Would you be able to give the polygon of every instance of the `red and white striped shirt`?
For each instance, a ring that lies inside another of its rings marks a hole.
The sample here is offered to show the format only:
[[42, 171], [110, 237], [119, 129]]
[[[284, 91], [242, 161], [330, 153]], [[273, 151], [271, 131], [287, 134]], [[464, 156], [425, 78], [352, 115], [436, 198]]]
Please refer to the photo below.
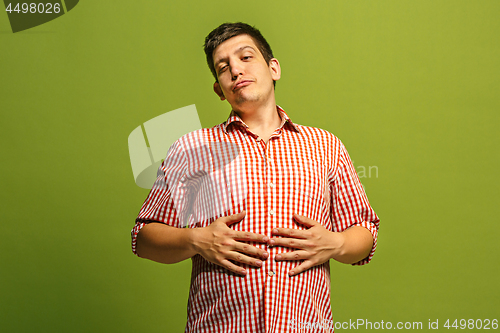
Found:
[[[182, 137], [171, 146], [166, 158], [158, 171], [158, 177], [141, 209], [132, 232], [132, 248], [135, 254], [137, 234], [146, 222], [157, 221], [176, 227], [205, 227], [220, 217], [246, 211], [245, 219], [230, 227], [237, 230], [253, 232], [271, 237], [273, 227], [304, 229], [291, 219], [294, 213], [308, 217], [320, 223], [329, 230], [339, 232], [357, 224], [366, 228], [373, 234], [374, 244], [369, 256], [355, 265], [365, 264], [370, 261], [376, 248], [379, 220], [369, 203], [346, 149], [339, 139], [325, 130], [294, 124], [282, 109], [278, 107], [282, 123], [266, 143], [248, 129], [247, 125], [234, 113], [223, 123], [212, 128], [198, 130]], [[238, 276], [196, 254], [192, 259], [192, 276], [189, 296], [186, 332], [292, 332], [301, 328], [305, 332], [333, 332], [333, 321], [330, 303], [330, 271], [328, 261], [295, 276], [289, 276], [288, 272], [300, 262], [273, 260], [277, 254], [294, 250], [282, 247], [269, 247], [265, 244], [252, 243], [257, 247], [264, 248], [270, 254], [260, 268], [239, 264], [247, 270], [246, 276]]]

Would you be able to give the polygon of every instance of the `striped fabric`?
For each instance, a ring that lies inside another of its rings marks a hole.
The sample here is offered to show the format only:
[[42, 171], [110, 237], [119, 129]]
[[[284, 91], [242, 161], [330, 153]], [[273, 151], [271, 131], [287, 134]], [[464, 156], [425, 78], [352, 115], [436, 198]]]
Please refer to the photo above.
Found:
[[[246, 211], [246, 216], [242, 221], [231, 226], [232, 228], [271, 236], [271, 231], [274, 227], [304, 229], [292, 220], [293, 213], [305, 216], [319, 222], [329, 230], [339, 232], [357, 224], [366, 228], [373, 234], [374, 244], [369, 256], [355, 265], [367, 264], [371, 259], [376, 247], [379, 219], [371, 207], [345, 148], [338, 138], [324, 130], [294, 124], [282, 109], [278, 107], [282, 123], [266, 143], [250, 131], [247, 125], [233, 112], [226, 122], [212, 128], [199, 130], [185, 135], [173, 144], [158, 172], [158, 177], [139, 214], [132, 232], [132, 247], [135, 254], [137, 234], [146, 222], [157, 221], [176, 227], [205, 227], [219, 217]], [[332, 316], [330, 302], [330, 271], [328, 262], [295, 276], [289, 276], [288, 272], [300, 263], [291, 261], [275, 262], [274, 256], [293, 249], [253, 244], [268, 251], [269, 257], [260, 268], [243, 265], [247, 272], [246, 276], [237, 276], [197, 255], [192, 258], [192, 279], [189, 296], [186, 332], [333, 332]]]

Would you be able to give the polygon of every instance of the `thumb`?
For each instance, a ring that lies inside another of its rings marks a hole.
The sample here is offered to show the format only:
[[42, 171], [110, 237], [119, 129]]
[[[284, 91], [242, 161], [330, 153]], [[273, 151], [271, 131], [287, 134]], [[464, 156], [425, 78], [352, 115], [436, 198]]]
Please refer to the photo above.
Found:
[[229, 226], [236, 223], [240, 221], [245, 217], [246, 213], [247, 212], [243, 211], [242, 212], [228, 216], [224, 218], [224, 222], [225, 222], [227, 226]]
[[293, 214], [293, 219], [300, 224], [301, 224], [308, 227], [312, 227], [317, 224], [319, 223], [307, 217], [296, 214]]

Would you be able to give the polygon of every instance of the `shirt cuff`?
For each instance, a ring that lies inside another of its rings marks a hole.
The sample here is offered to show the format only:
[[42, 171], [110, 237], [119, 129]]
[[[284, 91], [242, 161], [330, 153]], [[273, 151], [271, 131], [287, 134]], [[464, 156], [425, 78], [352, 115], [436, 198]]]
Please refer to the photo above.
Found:
[[373, 256], [376, 249], [377, 243], [378, 232], [378, 228], [376, 224], [372, 222], [368, 222], [364, 221], [364, 222], [354, 224], [353, 226], [361, 226], [367, 229], [372, 233], [373, 241], [373, 245], [371, 250], [368, 256], [365, 258], [357, 262], [352, 264], [353, 265], [364, 265], [370, 262]]
[[143, 222], [137, 221], [134, 227], [131, 231], [132, 241], [132, 250], [135, 255], [139, 256], [136, 251], [137, 240], [137, 236], [139, 232], [143, 227], [146, 224]]

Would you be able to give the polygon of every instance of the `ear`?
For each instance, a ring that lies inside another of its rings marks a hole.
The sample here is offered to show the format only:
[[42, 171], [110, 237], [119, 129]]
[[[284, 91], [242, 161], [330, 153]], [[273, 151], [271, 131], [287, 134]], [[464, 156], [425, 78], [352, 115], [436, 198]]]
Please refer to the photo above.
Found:
[[226, 99], [222, 91], [218, 82], [215, 82], [213, 86], [214, 92], [218, 95], [221, 100], [225, 100]]
[[280, 65], [277, 59], [276, 58], [272, 58], [269, 62], [269, 69], [273, 80], [276, 81], [280, 79], [281, 75], [281, 70]]

